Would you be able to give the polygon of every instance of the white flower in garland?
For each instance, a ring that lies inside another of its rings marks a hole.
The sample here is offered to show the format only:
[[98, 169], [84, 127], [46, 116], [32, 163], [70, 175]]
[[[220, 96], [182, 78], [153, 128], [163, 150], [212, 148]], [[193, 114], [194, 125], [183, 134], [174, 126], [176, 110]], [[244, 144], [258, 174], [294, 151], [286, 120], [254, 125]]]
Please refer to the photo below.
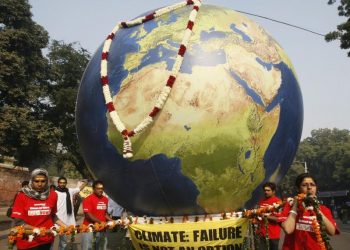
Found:
[[88, 227], [88, 231], [90, 232], [94, 232], [94, 225], [93, 224], [89, 224]]
[[309, 206], [305, 208], [306, 210], [313, 211], [314, 209], [314, 207], [313, 206]]
[[[102, 87], [106, 105], [113, 123], [117, 129], [122, 135], [124, 140], [123, 147], [123, 158], [131, 158], [133, 155], [132, 144], [130, 138], [131, 137], [141, 133], [149, 127], [153, 122], [155, 117], [157, 116], [164, 106], [171, 92], [173, 85], [180, 70], [187, 47], [191, 36], [194, 23], [201, 4], [201, 0], [188, 0], [183, 2], [162, 8], [146, 16], [140, 17], [128, 22], [122, 22], [116, 25], [105, 41], [102, 51], [101, 66], [101, 71], [100, 69]], [[168, 79], [166, 84], [159, 95], [152, 110], [145, 119], [132, 130], [127, 130], [118, 113], [114, 107], [109, 85], [108, 70], [108, 59], [110, 47], [117, 31], [122, 28], [126, 28], [136, 26], [175, 10], [186, 6], [188, 5], [194, 5], [193, 9], [190, 14], [188, 22], [184, 34], [171, 74]]]
[[35, 235], [32, 234], [28, 236], [28, 242], [32, 242], [35, 236]]
[[294, 201], [294, 199], [290, 197], [286, 199], [288, 200], [287, 201], [290, 205], [291, 207], [293, 205]]

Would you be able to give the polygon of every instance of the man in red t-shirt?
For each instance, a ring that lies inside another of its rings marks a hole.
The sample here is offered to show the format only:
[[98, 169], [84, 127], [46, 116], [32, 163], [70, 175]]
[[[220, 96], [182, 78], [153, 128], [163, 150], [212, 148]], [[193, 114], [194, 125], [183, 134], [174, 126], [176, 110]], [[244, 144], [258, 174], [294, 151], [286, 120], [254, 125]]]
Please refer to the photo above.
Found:
[[[278, 218], [277, 218], [275, 213], [270, 213], [268, 214], [264, 214], [264, 218], [261, 218], [257, 232], [259, 237], [258, 242], [259, 249], [268, 249], [266, 244], [269, 244], [269, 250], [278, 250], [278, 247], [280, 235], [280, 229], [281, 231], [280, 225], [276, 222], [278, 222]], [[272, 205], [281, 203], [281, 200], [277, 197], [275, 195], [276, 188], [276, 184], [272, 182], [267, 182], [263, 184], [263, 189], [265, 198], [258, 202], [258, 206], [261, 207], [271, 206]], [[266, 233], [266, 226], [268, 229], [268, 236]], [[265, 219], [268, 221], [266, 225]], [[268, 237], [268, 243], [267, 240], [267, 235]]]
[[[12, 214], [12, 218], [20, 219], [27, 224], [32, 226], [34, 228], [39, 228], [44, 227], [49, 230], [54, 224], [53, 219], [56, 213], [57, 194], [51, 191], [49, 195], [47, 200], [39, 200], [33, 199], [27, 196], [22, 192], [17, 195]], [[35, 237], [31, 242], [23, 239], [17, 240], [17, 248], [22, 249], [27, 249], [42, 245], [48, 244], [54, 241], [54, 235], [47, 235], [42, 237]]]
[[40, 232], [39, 228], [49, 229], [56, 223], [61, 226], [65, 226], [65, 224], [57, 218], [56, 214], [57, 210], [57, 193], [50, 189], [48, 182], [48, 172], [44, 169], [38, 169], [32, 170], [31, 179], [28, 185], [23, 187], [16, 197], [13, 208], [11, 217], [15, 219], [15, 225], [22, 225], [27, 230], [31, 230], [35, 233], [34, 238], [30, 241], [26, 236], [22, 239], [17, 239], [17, 249], [37, 249], [47, 250], [51, 249], [54, 239], [53, 235], [38, 236]]
[[[107, 213], [108, 203], [108, 198], [103, 195], [104, 189], [103, 182], [97, 180], [92, 185], [93, 189], [93, 193], [84, 199], [83, 204], [83, 209], [85, 217], [83, 224], [86, 225], [104, 222], [113, 220]], [[107, 239], [105, 236], [105, 232], [97, 232], [96, 235], [96, 239], [95, 243], [96, 245], [96, 249], [100, 249], [102, 250], [106, 249], [107, 243]], [[82, 250], [92, 249], [92, 245], [93, 235], [92, 233], [84, 233], [82, 236]]]

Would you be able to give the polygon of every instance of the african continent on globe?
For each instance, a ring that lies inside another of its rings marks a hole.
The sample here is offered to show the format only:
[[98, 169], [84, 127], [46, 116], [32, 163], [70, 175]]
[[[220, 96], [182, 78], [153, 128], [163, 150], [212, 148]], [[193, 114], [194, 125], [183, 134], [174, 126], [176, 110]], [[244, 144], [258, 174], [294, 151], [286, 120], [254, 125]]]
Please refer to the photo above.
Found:
[[[176, 215], [214, 213], [235, 210], [253, 204], [259, 197], [259, 185], [268, 180], [279, 181], [287, 171], [296, 153], [302, 130], [303, 112], [301, 94], [292, 64], [281, 47], [258, 25], [246, 17], [232, 10], [203, 4], [199, 11], [181, 69], [168, 100], [153, 124], [143, 133], [132, 138], [134, 157], [126, 160], [122, 156], [122, 137], [113, 124], [105, 107], [100, 80], [101, 46], [86, 69], [80, 88], [77, 106], [77, 128], [79, 140], [86, 163], [95, 177], [104, 181], [107, 193], [125, 208], [137, 215]], [[171, 72], [192, 8], [187, 6], [135, 27], [119, 30], [113, 40], [109, 54], [108, 73], [114, 106], [128, 129], [135, 128], [151, 111]]]

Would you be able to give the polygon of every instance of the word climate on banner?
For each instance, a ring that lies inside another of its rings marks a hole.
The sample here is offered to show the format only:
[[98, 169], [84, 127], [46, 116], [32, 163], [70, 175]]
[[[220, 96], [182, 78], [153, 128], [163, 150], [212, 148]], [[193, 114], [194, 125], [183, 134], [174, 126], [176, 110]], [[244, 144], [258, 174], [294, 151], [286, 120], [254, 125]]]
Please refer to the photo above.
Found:
[[247, 232], [249, 220], [245, 218], [233, 218], [235, 219], [230, 219], [215, 221], [180, 223], [154, 224], [133, 224], [129, 225], [129, 228], [133, 245], [138, 250], [239, 250], [243, 249], [243, 242]]

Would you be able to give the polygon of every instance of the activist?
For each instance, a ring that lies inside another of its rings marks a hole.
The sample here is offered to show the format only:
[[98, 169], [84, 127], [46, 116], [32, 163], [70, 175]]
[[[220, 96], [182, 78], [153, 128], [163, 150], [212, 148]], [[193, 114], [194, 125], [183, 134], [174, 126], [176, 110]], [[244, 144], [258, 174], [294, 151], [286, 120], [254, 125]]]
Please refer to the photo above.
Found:
[[[49, 188], [48, 181], [48, 172], [44, 169], [39, 168], [32, 171], [30, 180], [28, 186], [24, 186], [18, 194], [15, 200], [11, 217], [15, 219], [15, 224], [23, 226], [25, 230], [32, 230], [36, 234], [40, 233], [40, 228], [49, 229], [54, 226], [55, 223], [61, 226], [66, 226], [63, 222], [59, 220], [56, 215], [57, 205], [57, 194]], [[34, 249], [47, 250], [51, 249], [54, 239], [54, 235], [46, 235], [44, 236], [35, 236], [31, 241], [25, 238], [18, 238], [16, 242], [17, 246], [17, 249]], [[15, 231], [10, 233], [16, 233]]]
[[[93, 182], [92, 189], [93, 187], [93, 193], [87, 197], [83, 201], [83, 209], [85, 217], [83, 223], [85, 225], [89, 225], [91, 224], [104, 222], [114, 220], [107, 214], [108, 202], [108, 198], [103, 195], [104, 190], [104, 186], [102, 181], [97, 180]], [[107, 244], [107, 240], [104, 230], [103, 232], [87, 233], [83, 233], [82, 238], [82, 250], [88, 250], [94, 249], [106, 250]], [[92, 246], [94, 242], [95, 246]]]
[[91, 184], [92, 186], [92, 181], [89, 181], [85, 187], [78, 193], [76, 193], [73, 197], [73, 199], [74, 215], [76, 219], [77, 215], [77, 214], [79, 210], [81, 204], [83, 200], [93, 192], [92, 189]]
[[[126, 236], [127, 230], [127, 228], [118, 227], [114, 227], [112, 231], [106, 233], [106, 237], [108, 238], [108, 242], [107, 247], [111, 249], [113, 249], [113, 242], [118, 242], [118, 246], [121, 248], [127, 248], [128, 240]], [[122, 215], [126, 216], [126, 212], [125, 209], [116, 202], [110, 197], [108, 197], [108, 213], [110, 217], [114, 220], [117, 220], [122, 219]]]
[[121, 206], [110, 197], [108, 197], [108, 214], [115, 220], [121, 219], [122, 215], [123, 211], [124, 213], [124, 208]]
[[[57, 204], [57, 212], [56, 214], [59, 219], [67, 225], [76, 225], [75, 217], [73, 211], [73, 203], [72, 199], [75, 194], [80, 192], [87, 184], [87, 182], [83, 181], [79, 183], [79, 187], [75, 188], [67, 188], [67, 179], [64, 177], [59, 177], [57, 183], [58, 184], [55, 191], [56, 191], [58, 197]], [[68, 236], [64, 235], [60, 235], [59, 238], [59, 244], [58, 248], [59, 250], [63, 250], [67, 248], [68, 240]]]
[[[280, 235], [280, 231], [281, 229], [278, 223], [278, 218], [276, 217], [276, 213], [265, 213], [262, 218], [260, 217], [257, 233], [258, 237], [258, 249], [263, 249], [278, 250], [278, 247]], [[272, 182], [265, 182], [262, 187], [264, 192], [265, 198], [260, 200], [258, 203], [258, 207], [265, 207], [270, 206], [275, 204], [279, 204], [282, 202], [279, 198], [275, 196], [276, 184]], [[269, 244], [269, 247], [266, 245]], [[268, 230], [265, 229], [268, 228]]]
[[[315, 179], [308, 173], [304, 173], [299, 175], [296, 179], [295, 185], [298, 191], [299, 195], [295, 197], [293, 201], [287, 202], [279, 218], [282, 223], [282, 227], [286, 234], [283, 245], [283, 250], [313, 249], [313, 250], [322, 249], [326, 249], [326, 246], [330, 243], [324, 238], [328, 235], [323, 236], [322, 234], [326, 233], [330, 235], [340, 234], [330, 210], [325, 206], [319, 204], [316, 198], [317, 186]], [[317, 222], [316, 222], [318, 210], [322, 220]], [[326, 232], [320, 232], [322, 229], [320, 222], [324, 225]], [[302, 204], [308, 203], [306, 208]], [[309, 204], [313, 204], [311, 207]]]

